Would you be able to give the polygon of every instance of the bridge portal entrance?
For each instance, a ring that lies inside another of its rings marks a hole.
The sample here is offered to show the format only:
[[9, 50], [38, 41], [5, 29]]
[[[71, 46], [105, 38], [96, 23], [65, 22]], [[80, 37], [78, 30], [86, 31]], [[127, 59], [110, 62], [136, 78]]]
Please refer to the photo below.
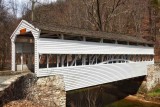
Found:
[[16, 59], [16, 71], [30, 71], [34, 72], [34, 38], [32, 34], [33, 33], [29, 33], [22, 35], [18, 35], [15, 42], [15, 49], [16, 49], [15, 53], [16, 57], [15, 55]]

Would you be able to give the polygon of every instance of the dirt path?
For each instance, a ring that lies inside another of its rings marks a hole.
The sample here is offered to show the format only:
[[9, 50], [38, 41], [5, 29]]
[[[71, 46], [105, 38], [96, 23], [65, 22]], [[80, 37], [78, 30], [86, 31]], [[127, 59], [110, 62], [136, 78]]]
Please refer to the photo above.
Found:
[[0, 76], [0, 84], [1, 84], [5, 81], [11, 78], [13, 76]]
[[22, 74], [17, 74], [13, 75], [15, 74], [7, 75], [0, 75], [0, 92], [4, 91], [6, 88], [10, 86], [12, 82], [16, 81], [16, 79], [23, 75], [27, 74], [25, 73], [20, 73]]

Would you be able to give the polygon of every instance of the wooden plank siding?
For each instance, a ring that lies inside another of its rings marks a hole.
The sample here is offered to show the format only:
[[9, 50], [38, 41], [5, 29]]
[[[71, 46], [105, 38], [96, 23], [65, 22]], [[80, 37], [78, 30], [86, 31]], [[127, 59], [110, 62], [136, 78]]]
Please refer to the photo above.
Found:
[[15, 42], [17, 35], [20, 35], [20, 30], [25, 28], [26, 30], [26, 32], [31, 32], [33, 36], [35, 41], [35, 45], [34, 50], [35, 48], [34, 52], [35, 56], [35, 73], [37, 73], [39, 64], [38, 60], [39, 58], [38, 53], [37, 49], [38, 51], [37, 46], [37, 40], [39, 37], [40, 32], [39, 29], [36, 28], [32, 25], [24, 20], [22, 20], [11, 36], [10, 39], [11, 37], [12, 49], [12, 65], [11, 70], [13, 71], [17, 70], [15, 68]]
[[66, 91], [68, 91], [83, 88], [87, 87], [94, 86], [111, 82], [113, 82], [126, 79], [147, 75], [147, 65], [155, 63], [152, 61], [146, 61], [144, 62], [125, 63], [109, 64], [104, 64], [88, 65], [73, 67], [65, 67], [53, 68], [43, 69], [39, 69], [39, 72], [37, 76], [40, 77], [44, 76], [60, 74], [64, 76], [65, 88]]
[[[130, 37], [126, 35], [122, 35], [118, 34], [102, 32], [98, 31], [90, 31], [82, 29], [75, 28], [59, 27], [55, 26], [55, 27], [47, 25], [44, 26], [40, 25], [33, 25], [23, 20], [22, 20], [16, 29], [13, 33], [11, 37], [12, 49], [12, 71], [15, 71], [15, 43], [17, 35], [20, 35], [20, 30], [25, 29], [26, 31], [26, 35], [24, 32], [23, 36], [26, 36], [32, 33], [34, 40], [34, 62], [35, 66], [34, 67], [34, 71], [38, 77], [54, 75], [58, 74], [62, 74], [64, 77], [65, 87], [66, 91], [68, 91], [88, 87], [107, 83], [121, 80], [131, 78], [147, 75], [147, 65], [155, 63], [152, 61], [135, 62], [127, 63], [102, 64], [85, 65], [85, 55], [90, 55], [92, 54], [95, 60], [97, 60], [97, 55], [120, 55], [132, 55], [134, 59], [141, 59], [142, 55], [149, 57], [154, 55], [154, 48], [146, 45], [154, 46], [152, 41], [147, 41], [142, 38]], [[47, 62], [47, 67], [48, 68], [39, 69], [39, 55], [44, 53], [47, 57], [47, 61], [49, 63], [48, 56], [50, 54], [57, 55], [57, 62], [58, 62], [58, 55], [75, 55], [75, 66], [70, 66], [64, 67], [64, 58], [60, 60], [62, 63], [57, 63], [57, 67], [50, 68]], [[70, 35], [78, 37], [81, 36], [83, 41], [69, 40], [65, 40], [66, 36], [70, 36]], [[77, 61], [76, 55], [82, 55], [83, 64], [79, 66], [76, 66], [76, 59]], [[126, 42], [126, 44], [106, 43], [102, 43], [107, 41], [106, 40], [114, 41], [119, 42]], [[91, 42], [87, 41], [87, 38], [94, 38], [94, 40], [98, 38], [98, 42]], [[56, 34], [62, 37], [57, 39], [54, 38]], [[142, 45], [137, 46], [133, 46], [138, 43]], [[90, 62], [90, 56], [89, 57]]]
[[126, 54], [133, 55], [137, 54], [148, 55], [154, 55], [154, 48], [152, 47], [137, 46], [127, 45], [116, 44], [104, 43], [98, 43], [92, 42], [80, 41], [66, 40], [52, 39], [40, 38], [38, 41], [38, 52], [42, 54]]

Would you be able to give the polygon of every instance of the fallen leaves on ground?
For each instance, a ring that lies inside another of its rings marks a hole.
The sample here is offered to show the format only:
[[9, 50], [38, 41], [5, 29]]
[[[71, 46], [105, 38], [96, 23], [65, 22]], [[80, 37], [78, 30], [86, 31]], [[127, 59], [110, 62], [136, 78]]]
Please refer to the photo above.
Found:
[[25, 100], [20, 100], [16, 101], [13, 101], [8, 103], [3, 106], [4, 107], [46, 107], [39, 104], [37, 104], [31, 101]]

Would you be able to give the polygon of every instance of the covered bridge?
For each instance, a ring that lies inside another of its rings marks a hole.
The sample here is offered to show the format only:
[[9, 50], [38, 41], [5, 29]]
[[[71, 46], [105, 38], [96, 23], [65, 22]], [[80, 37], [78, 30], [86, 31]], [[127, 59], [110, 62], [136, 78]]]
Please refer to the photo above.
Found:
[[13, 33], [11, 37], [12, 49], [12, 71], [27, 71], [29, 70], [33, 72], [39, 77], [60, 74], [64, 76], [65, 87], [66, 91], [82, 88], [98, 85], [121, 80], [131, 78], [147, 75], [147, 65], [155, 63], [153, 57], [154, 53], [153, 42], [151, 41], [146, 41], [145, 39], [138, 37], [134, 37], [121, 34], [109, 33], [104, 32], [87, 30], [83, 29], [69, 27], [40, 24], [35, 23], [31, 24], [24, 20], [22, 20], [16, 29]]

